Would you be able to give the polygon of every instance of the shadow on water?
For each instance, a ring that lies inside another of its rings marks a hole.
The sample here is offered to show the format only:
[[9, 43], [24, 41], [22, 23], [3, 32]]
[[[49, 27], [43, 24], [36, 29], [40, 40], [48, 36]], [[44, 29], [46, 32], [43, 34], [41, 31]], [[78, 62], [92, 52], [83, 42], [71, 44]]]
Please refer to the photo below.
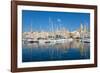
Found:
[[70, 42], [60, 43], [51, 44], [49, 43], [42, 44], [36, 43], [31, 43], [23, 44], [22, 47], [22, 61], [25, 62], [29, 62], [44, 61], [49, 61], [64, 60], [76, 60], [85, 59], [89, 59], [90, 57], [90, 43], [86, 43], [75, 40], [74, 40]]

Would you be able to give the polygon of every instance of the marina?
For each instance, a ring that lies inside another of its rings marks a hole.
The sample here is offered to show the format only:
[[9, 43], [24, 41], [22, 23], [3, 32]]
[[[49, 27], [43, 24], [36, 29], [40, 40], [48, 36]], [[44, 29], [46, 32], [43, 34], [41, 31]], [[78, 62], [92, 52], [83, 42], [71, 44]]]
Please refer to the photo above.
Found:
[[[82, 42], [86, 42], [89, 43], [90, 42], [89, 38], [90, 40], [90, 33], [88, 29], [84, 24], [84, 27], [81, 23], [80, 26], [80, 28], [75, 31], [71, 32], [66, 29], [63, 27], [61, 28], [60, 26], [58, 30], [58, 27], [57, 29], [53, 29], [53, 25], [54, 26], [52, 23], [52, 28], [50, 30], [52, 31], [45, 32], [47, 31], [42, 31], [42, 30], [38, 32], [39, 31], [34, 31], [36, 32], [32, 31], [32, 23], [31, 25], [30, 32], [23, 32], [22, 36], [23, 34], [23, 40], [22, 38], [23, 43], [39, 43], [37, 44], [50, 43], [54, 44], [57, 43], [63, 43], [71, 41], [76, 39]], [[51, 21], [50, 19], [49, 21]], [[51, 25], [50, 23], [49, 25]]]
[[[80, 24], [80, 28], [75, 31], [71, 32], [64, 28], [65, 27], [61, 28], [61, 26], [58, 30], [58, 28], [54, 30], [53, 27], [54, 26], [52, 23], [52, 28], [50, 30], [52, 31], [32, 31], [32, 23], [31, 25], [30, 32], [23, 32], [22, 37], [23, 37], [22, 41], [23, 53], [22, 52], [23, 56], [23, 62], [29, 62], [34, 61], [32, 62], [39, 61], [46, 61], [63, 60], [70, 60], [85, 59], [89, 59], [90, 57], [90, 48], [89, 50], [90, 44], [90, 36], [89, 36], [90, 34], [88, 30], [85, 25]], [[26, 55], [27, 52], [27, 57]]]
[[32, 62], [49, 61], [72, 60], [90, 59], [90, 29], [89, 14], [87, 13], [76, 13], [64, 12], [42, 11], [27, 11], [23, 10], [23, 17], [22, 28], [23, 26], [22, 33], [22, 62]]

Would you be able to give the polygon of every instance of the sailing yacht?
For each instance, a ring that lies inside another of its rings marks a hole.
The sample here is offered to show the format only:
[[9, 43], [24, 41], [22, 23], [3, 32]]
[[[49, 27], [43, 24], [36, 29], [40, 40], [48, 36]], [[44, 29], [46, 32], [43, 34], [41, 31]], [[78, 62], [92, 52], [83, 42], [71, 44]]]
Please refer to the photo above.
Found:
[[[40, 45], [49, 44], [54, 45], [58, 43], [64, 43], [69, 42], [74, 40], [71, 38], [66, 38], [61, 34], [63, 33], [62, 29], [61, 24], [57, 24], [60, 25], [59, 30], [57, 26], [57, 28], [56, 32], [54, 29], [54, 25], [51, 19], [49, 17], [49, 25], [51, 26], [50, 31], [51, 32], [46, 32], [42, 31], [42, 28], [41, 31], [37, 33], [39, 35], [36, 37], [34, 37], [32, 29], [32, 24], [31, 22], [30, 33], [28, 34], [29, 36], [30, 37], [26, 38], [25, 42], [30, 43], [36, 43]], [[45, 37], [45, 34], [48, 33], [49, 35]], [[57, 38], [56, 35], [57, 35], [61, 36]], [[60, 32], [59, 33], [59, 31], [60, 31]]]

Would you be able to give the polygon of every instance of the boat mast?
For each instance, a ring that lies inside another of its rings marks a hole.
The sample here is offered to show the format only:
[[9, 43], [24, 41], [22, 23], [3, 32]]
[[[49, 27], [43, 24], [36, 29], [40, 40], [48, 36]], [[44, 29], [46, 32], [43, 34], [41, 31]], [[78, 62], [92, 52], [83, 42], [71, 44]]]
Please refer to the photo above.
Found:
[[32, 27], [32, 22], [31, 20], [30, 27], [30, 38], [32, 39], [33, 38], [32, 35], [33, 30]]
[[[49, 16], [49, 26], [51, 27], [51, 18]], [[52, 30], [50, 27], [50, 33]]]
[[51, 34], [53, 39], [54, 32], [53, 34], [54, 31], [53, 26], [53, 21], [52, 23], [50, 16], [49, 19], [49, 24], [51, 27], [50, 32], [53, 32]]
[[30, 31], [32, 34], [32, 21], [30, 24]]

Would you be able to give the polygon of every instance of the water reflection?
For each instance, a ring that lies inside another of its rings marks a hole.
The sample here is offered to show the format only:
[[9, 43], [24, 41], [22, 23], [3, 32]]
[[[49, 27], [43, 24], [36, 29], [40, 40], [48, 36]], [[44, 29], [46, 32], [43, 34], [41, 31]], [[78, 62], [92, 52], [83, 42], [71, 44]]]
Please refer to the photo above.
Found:
[[90, 43], [79, 42], [81, 41], [79, 40], [73, 40], [73, 41], [61, 43], [57, 43], [53, 44], [49, 43], [45, 43], [41, 44], [37, 43], [23, 43], [22, 48], [23, 46], [22, 57], [23, 57], [22, 61], [24, 62], [39, 61], [47, 61], [62, 60], [69, 60], [84, 59], [89, 59], [90, 57]]

